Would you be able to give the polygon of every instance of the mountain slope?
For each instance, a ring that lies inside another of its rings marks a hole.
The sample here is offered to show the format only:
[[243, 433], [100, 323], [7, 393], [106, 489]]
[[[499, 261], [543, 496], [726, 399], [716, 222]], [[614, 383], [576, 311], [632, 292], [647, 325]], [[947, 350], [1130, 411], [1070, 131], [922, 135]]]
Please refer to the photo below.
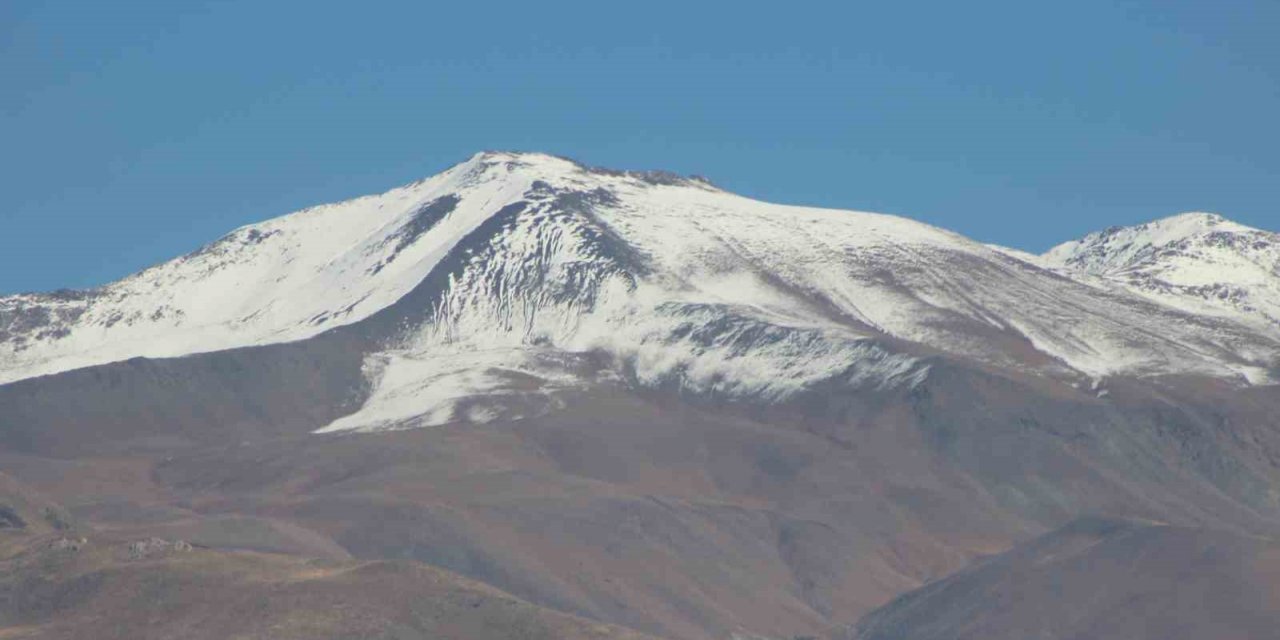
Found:
[[863, 618], [849, 636], [861, 640], [953, 640], [1078, 639], [1244, 639], [1274, 637], [1280, 625], [1280, 542], [1219, 531], [1180, 528], [1151, 523], [1087, 517], [904, 596]]
[[[478, 176], [471, 165], [462, 165], [444, 174], [376, 196], [316, 207], [239, 229], [200, 250], [95, 290], [0, 297], [0, 352], [4, 357], [0, 382], [136, 357], [166, 357], [302, 339], [360, 319], [394, 302], [417, 284], [451, 247], [449, 243], [486, 220], [489, 200], [515, 198], [529, 186], [519, 180], [485, 187], [486, 176]], [[459, 194], [480, 193], [464, 202]]]
[[[276, 347], [158, 361], [134, 361], [0, 386], [0, 466], [100, 527], [135, 530], [146, 524], [189, 540], [255, 550], [299, 547], [246, 526], [251, 523], [285, 523], [363, 560], [414, 558], [481, 581], [535, 604], [668, 637], [723, 640], [733, 632], [789, 639], [850, 622], [893, 597], [1083, 514], [1102, 513], [1257, 533], [1280, 532], [1280, 400], [1271, 389], [1174, 382], [1156, 387], [1132, 379], [1108, 382], [1108, 397], [1035, 376], [1010, 376], [933, 356], [929, 376], [914, 388], [847, 390], [832, 384], [771, 407], [744, 407], [661, 393], [572, 392], [543, 416], [351, 435], [311, 435], [318, 422], [294, 415], [258, 388], [291, 370], [257, 370], [278, 352]], [[37, 432], [22, 448], [7, 446], [11, 433]], [[224, 397], [222, 385], [252, 375], [246, 387]], [[261, 404], [280, 412], [254, 415]], [[245, 364], [227, 366], [229, 354]]]
[[[123, 539], [110, 533], [80, 532], [34, 538], [17, 551], [0, 553], [0, 638], [86, 640], [127, 639], [307, 639], [394, 638], [408, 640], [656, 640], [653, 636], [539, 607], [488, 586], [418, 562], [406, 561], [351, 562], [204, 548], [161, 538]], [[0, 543], [7, 533], [0, 529]]]

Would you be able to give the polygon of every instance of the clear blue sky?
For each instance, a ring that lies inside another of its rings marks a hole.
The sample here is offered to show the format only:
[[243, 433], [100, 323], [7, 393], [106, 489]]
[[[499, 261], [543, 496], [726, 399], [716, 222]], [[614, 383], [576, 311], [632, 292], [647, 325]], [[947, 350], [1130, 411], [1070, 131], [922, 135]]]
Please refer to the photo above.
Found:
[[1235, 0], [1072, 2], [583, 2], [39, 2], [3, 0], [0, 14], [0, 293], [96, 285], [192, 249], [240, 225], [314, 204], [376, 192], [437, 172], [481, 149], [540, 150], [616, 168], [659, 168], [706, 175], [728, 189], [767, 200], [899, 213], [986, 240], [1036, 251], [1094, 229], [1192, 210], [1212, 210], [1257, 227], [1280, 228], [1280, 2]]

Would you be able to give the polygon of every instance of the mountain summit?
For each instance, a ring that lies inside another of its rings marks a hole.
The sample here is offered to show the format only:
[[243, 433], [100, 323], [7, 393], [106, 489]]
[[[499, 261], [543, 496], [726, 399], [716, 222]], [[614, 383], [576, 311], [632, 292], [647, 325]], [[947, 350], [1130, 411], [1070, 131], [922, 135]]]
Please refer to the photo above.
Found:
[[1243, 321], [1255, 321], [1273, 330], [1280, 327], [1280, 234], [1248, 227], [1210, 213], [1187, 213], [1131, 227], [1114, 227], [1053, 248], [1043, 256], [1044, 263], [1071, 273], [1096, 276], [1162, 303], [1196, 313], [1221, 316]]
[[[330, 431], [489, 418], [537, 411], [558, 390], [613, 384], [682, 390], [701, 395], [777, 403], [820, 385], [880, 388], [915, 384], [929, 373], [928, 354], [940, 353], [1037, 375], [1094, 380], [1106, 376], [1202, 375], [1247, 384], [1268, 384], [1280, 355], [1280, 337], [1252, 321], [1280, 310], [1275, 236], [1198, 213], [1126, 229], [1112, 229], [1054, 249], [1037, 265], [941, 229], [896, 216], [776, 205], [735, 196], [698, 179], [666, 173], [603, 170], [544, 154], [486, 152], [433, 177], [378, 195], [313, 208], [242, 228], [197, 251], [93, 291], [0, 298], [0, 382], [137, 357], [155, 358], [295, 341], [339, 330], [367, 339], [366, 373], [374, 391], [362, 409], [325, 427]], [[1125, 286], [1101, 289], [1097, 276]]]

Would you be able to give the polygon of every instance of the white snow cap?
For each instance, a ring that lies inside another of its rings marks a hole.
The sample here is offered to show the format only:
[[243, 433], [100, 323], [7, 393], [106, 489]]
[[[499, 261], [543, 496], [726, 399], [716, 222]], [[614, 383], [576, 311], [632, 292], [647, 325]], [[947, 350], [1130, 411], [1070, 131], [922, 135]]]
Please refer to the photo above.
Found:
[[1280, 328], [1280, 234], [1246, 226], [1212, 213], [1195, 212], [1182, 214], [1130, 227], [1114, 227], [1053, 248], [1042, 257], [1043, 264], [1066, 272], [1099, 277], [1156, 301], [1195, 313], [1224, 317], [1247, 323]]
[[[316, 207], [242, 228], [200, 250], [87, 293], [0, 297], [0, 383], [135, 357], [167, 357], [303, 339], [359, 321], [395, 303], [432, 276], [431, 303], [402, 340], [368, 357], [375, 390], [365, 410], [334, 425], [334, 429], [379, 428], [429, 414], [432, 422], [529, 412], [539, 403], [513, 399], [513, 388], [552, 390], [625, 379], [631, 384], [678, 385], [696, 392], [781, 401], [824, 383], [880, 388], [918, 384], [929, 368], [907, 345], [1046, 375], [1082, 376], [1194, 374], [1264, 384], [1280, 359], [1280, 335], [1268, 321], [1280, 317], [1276, 236], [1202, 212], [1096, 233], [1037, 257], [981, 244], [951, 232], [897, 216], [770, 204], [727, 193], [703, 181], [667, 173], [604, 171], [545, 154], [486, 152], [433, 177], [377, 195]], [[605, 354], [605, 369], [584, 373], [583, 354]], [[476, 407], [476, 394], [504, 397], [505, 407]]]

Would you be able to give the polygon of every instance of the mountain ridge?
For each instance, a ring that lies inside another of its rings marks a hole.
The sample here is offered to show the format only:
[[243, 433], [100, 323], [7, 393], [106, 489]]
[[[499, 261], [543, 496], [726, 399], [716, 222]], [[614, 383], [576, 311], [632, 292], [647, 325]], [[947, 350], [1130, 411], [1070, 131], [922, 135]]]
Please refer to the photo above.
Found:
[[1218, 315], [1246, 321], [1260, 322], [1272, 330], [1280, 327], [1280, 233], [1249, 227], [1211, 213], [1191, 212], [1127, 227], [1113, 227], [1055, 247], [1038, 258], [1043, 264], [1062, 271], [1119, 285], [1158, 302], [1197, 313]]
[[[10, 355], [0, 383], [135, 357], [165, 357], [306, 339], [379, 316], [417, 295], [421, 300], [380, 335], [367, 363], [375, 398], [435, 395], [443, 408], [427, 424], [457, 418], [459, 400], [531, 386], [554, 390], [600, 384], [678, 385], [690, 391], [774, 401], [836, 376], [851, 384], [912, 384], [926, 367], [909, 353], [885, 344], [911, 343], [963, 357], [1093, 385], [1106, 376], [1204, 375], [1266, 385], [1280, 361], [1280, 338], [1246, 319], [1170, 304], [1069, 265], [1061, 247], [1039, 258], [983, 245], [958, 234], [899, 216], [768, 204], [724, 192], [703, 179], [662, 172], [613, 171], [538, 153], [483, 152], [435, 176], [376, 195], [308, 209], [240, 228], [201, 249], [90, 292], [0, 297], [0, 350]], [[390, 424], [430, 412], [416, 406], [390, 412], [373, 406], [373, 424]], [[327, 428], [368, 428], [358, 413]], [[508, 408], [474, 409], [473, 418], [503, 414]], [[547, 399], [526, 389], [515, 394], [538, 405]], [[756, 371], [790, 371], [790, 377], [755, 378]]]

